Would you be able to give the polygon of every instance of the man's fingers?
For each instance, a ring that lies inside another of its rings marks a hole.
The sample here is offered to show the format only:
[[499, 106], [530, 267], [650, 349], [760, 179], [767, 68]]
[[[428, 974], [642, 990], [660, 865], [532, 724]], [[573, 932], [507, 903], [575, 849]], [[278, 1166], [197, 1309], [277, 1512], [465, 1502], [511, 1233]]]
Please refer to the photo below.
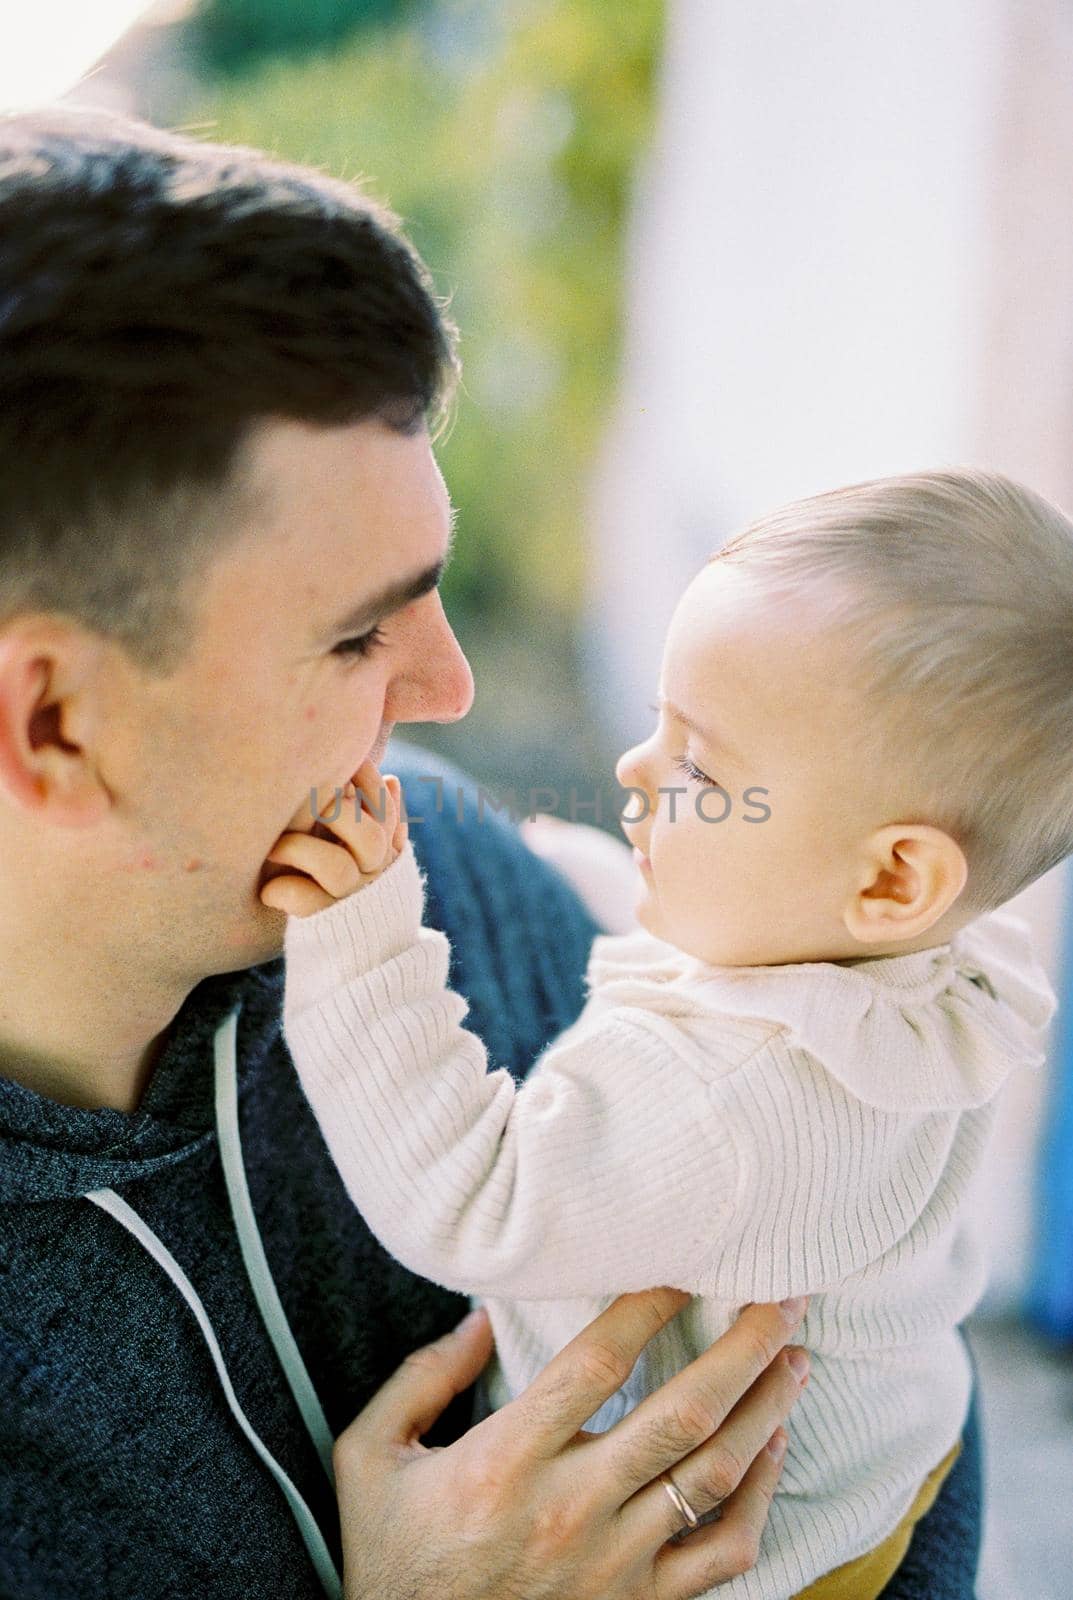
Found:
[[666, 1472], [717, 1432], [735, 1405], [782, 1349], [801, 1320], [805, 1303], [801, 1301], [798, 1309], [787, 1311], [776, 1305], [749, 1305], [719, 1340], [652, 1394], [600, 1438], [599, 1448], [603, 1458], [598, 1469], [606, 1478], [608, 1493], [621, 1505], [626, 1497]]
[[782, 1468], [786, 1439], [785, 1430], [779, 1429], [770, 1443], [761, 1449], [736, 1490], [723, 1502], [718, 1519], [691, 1533], [679, 1543], [667, 1544], [656, 1554], [657, 1590], [662, 1600], [688, 1600], [754, 1567], [770, 1506]]
[[370, 1400], [349, 1428], [368, 1438], [375, 1435], [382, 1443], [409, 1444], [428, 1430], [453, 1398], [469, 1387], [484, 1369], [492, 1353], [493, 1341], [487, 1313], [478, 1309], [444, 1337], [413, 1352]]
[[519, 1396], [496, 1413], [509, 1437], [525, 1437], [531, 1450], [549, 1459], [576, 1436], [593, 1413], [625, 1382], [645, 1345], [691, 1298], [682, 1291], [660, 1288], [620, 1296], [558, 1353]]
[[[694, 1512], [704, 1515], [728, 1499], [741, 1484], [752, 1461], [789, 1415], [800, 1394], [808, 1371], [807, 1353], [798, 1347], [783, 1353], [761, 1374], [712, 1438], [669, 1470], [676, 1486]], [[682, 1520], [659, 1478], [637, 1493], [621, 1510], [622, 1534], [639, 1553], [653, 1550], [682, 1527]]]

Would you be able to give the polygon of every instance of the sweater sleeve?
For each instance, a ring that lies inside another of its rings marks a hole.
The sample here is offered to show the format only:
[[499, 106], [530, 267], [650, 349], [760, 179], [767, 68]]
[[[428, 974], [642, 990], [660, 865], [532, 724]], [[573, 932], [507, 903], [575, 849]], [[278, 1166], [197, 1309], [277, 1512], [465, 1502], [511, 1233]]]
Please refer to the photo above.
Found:
[[489, 1071], [484, 1045], [463, 1026], [467, 1001], [446, 986], [450, 946], [443, 934], [420, 926], [423, 883], [410, 847], [369, 887], [287, 927], [284, 1023], [288, 1045], [334, 1161], [353, 1200], [386, 1247], [416, 1273], [466, 1293], [526, 1299], [603, 1295], [667, 1284], [700, 1293], [707, 1282], [720, 1226], [737, 1208], [737, 1159], [730, 1131], [713, 1113], [708, 1084], [637, 1011], [610, 1007], [591, 1018], [587, 1011], [543, 1054], [522, 1088], [503, 1070]]

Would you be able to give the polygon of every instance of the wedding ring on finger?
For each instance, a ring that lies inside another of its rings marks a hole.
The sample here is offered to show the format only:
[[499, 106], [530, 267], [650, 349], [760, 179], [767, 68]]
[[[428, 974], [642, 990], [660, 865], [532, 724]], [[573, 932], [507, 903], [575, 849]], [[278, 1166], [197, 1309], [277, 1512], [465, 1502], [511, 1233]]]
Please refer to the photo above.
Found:
[[659, 1479], [676, 1510], [683, 1520], [681, 1532], [691, 1531], [699, 1525], [701, 1519], [685, 1498], [669, 1473], [665, 1471]]

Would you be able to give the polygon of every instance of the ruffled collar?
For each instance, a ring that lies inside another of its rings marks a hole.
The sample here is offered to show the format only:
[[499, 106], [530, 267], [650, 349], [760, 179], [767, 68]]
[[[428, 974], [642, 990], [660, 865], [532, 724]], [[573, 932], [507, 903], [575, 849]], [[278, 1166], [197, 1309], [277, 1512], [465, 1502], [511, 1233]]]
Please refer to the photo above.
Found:
[[622, 936], [598, 936], [593, 945], [587, 977], [595, 1006], [635, 1005], [667, 1015], [687, 1017], [714, 1013], [781, 1024], [791, 1042], [803, 1048], [860, 1100], [890, 1111], [960, 1109], [982, 1105], [993, 1096], [1014, 1066], [1041, 1066], [1046, 1058], [1046, 1032], [1058, 1001], [1035, 952], [1027, 923], [1002, 907], [963, 927], [948, 943], [905, 955], [847, 961], [737, 967], [708, 965], [641, 930]]

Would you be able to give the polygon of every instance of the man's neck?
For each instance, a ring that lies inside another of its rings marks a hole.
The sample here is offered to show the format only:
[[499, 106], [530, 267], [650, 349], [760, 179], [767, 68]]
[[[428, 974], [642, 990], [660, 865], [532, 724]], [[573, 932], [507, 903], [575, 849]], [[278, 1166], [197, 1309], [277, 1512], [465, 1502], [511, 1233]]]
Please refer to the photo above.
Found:
[[154, 983], [132, 958], [120, 960], [88, 939], [66, 938], [55, 928], [47, 939], [22, 926], [20, 938], [6, 938], [0, 926], [0, 1074], [60, 1104], [91, 1109], [108, 1108], [131, 1114], [138, 1109], [186, 991], [180, 984]]
[[45, 1056], [20, 1046], [5, 1035], [0, 1036], [0, 1075], [60, 1104], [94, 1110], [108, 1108], [131, 1114], [137, 1110], [152, 1078], [152, 1073], [169, 1035], [166, 1028], [146, 1044], [139, 1057], [106, 1060], [77, 1060]]

